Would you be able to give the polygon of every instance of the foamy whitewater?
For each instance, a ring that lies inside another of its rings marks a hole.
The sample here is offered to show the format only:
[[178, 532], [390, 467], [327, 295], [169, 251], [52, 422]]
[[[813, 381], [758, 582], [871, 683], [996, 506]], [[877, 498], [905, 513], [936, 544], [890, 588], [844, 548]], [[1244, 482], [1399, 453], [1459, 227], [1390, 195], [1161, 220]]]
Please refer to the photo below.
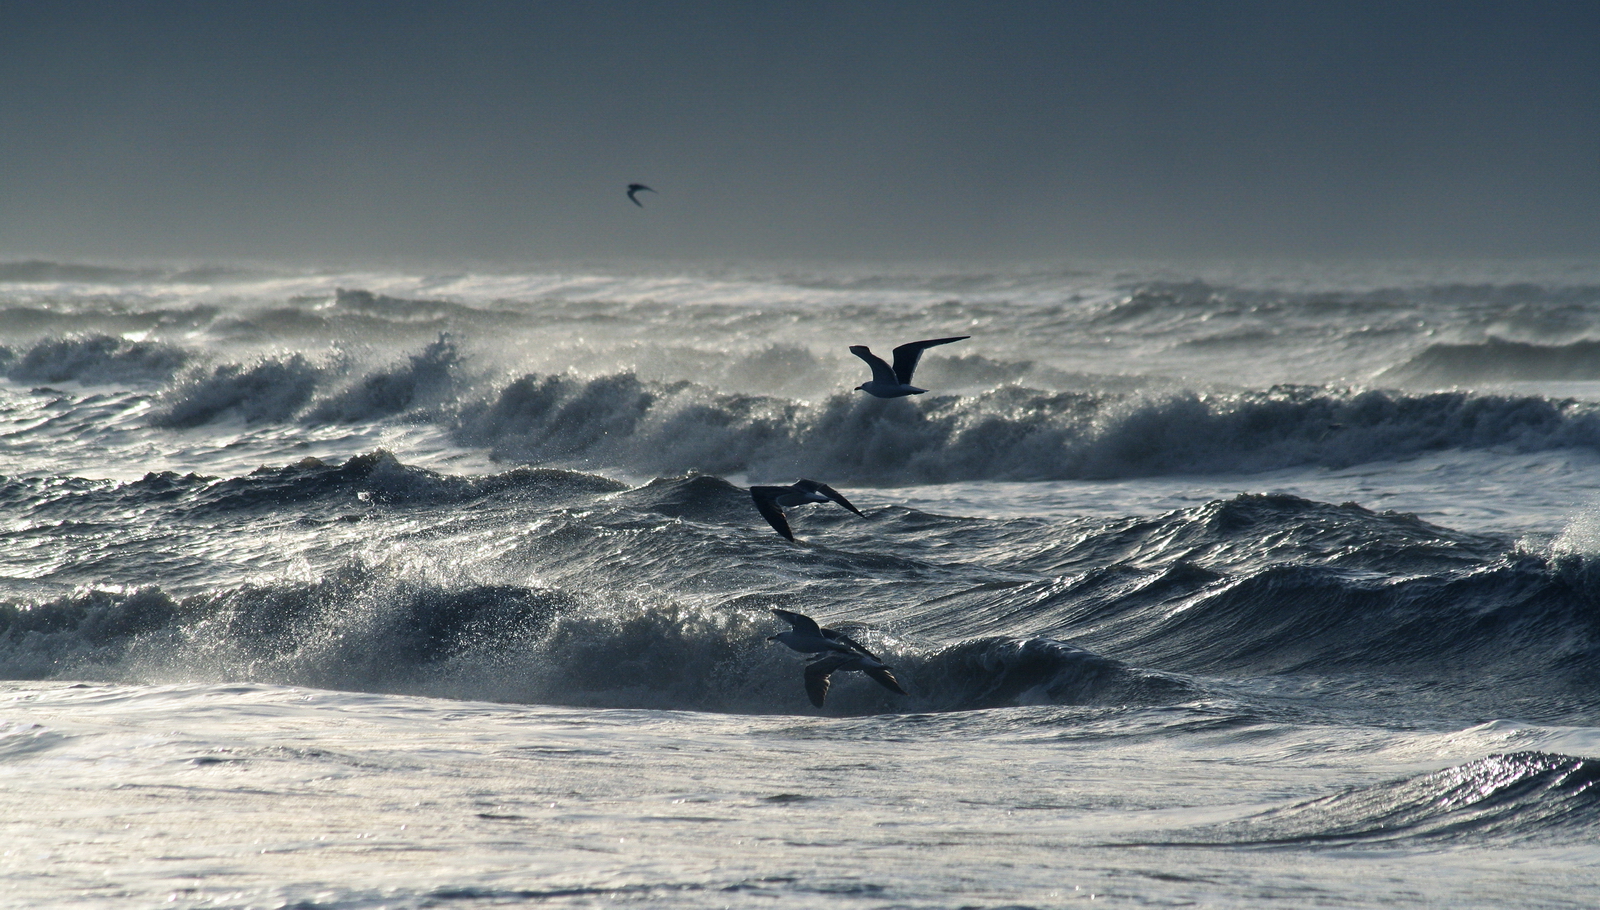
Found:
[[[354, 908], [506, 905], [736, 907], [1592, 907], [1600, 902], [1600, 264], [840, 266], [757, 264], [382, 270], [0, 263], [0, 753], [4, 905]], [[821, 710], [806, 698], [802, 656], [766, 638], [787, 628], [773, 607], [812, 615], [881, 655], [909, 695], [841, 670]], [[883, 401], [852, 390], [871, 375], [847, 348], [971, 334], [925, 354], [915, 379], [929, 394]], [[790, 508], [795, 544], [772, 532], [745, 490], [803, 478], [835, 486], [866, 518], [826, 504]]]

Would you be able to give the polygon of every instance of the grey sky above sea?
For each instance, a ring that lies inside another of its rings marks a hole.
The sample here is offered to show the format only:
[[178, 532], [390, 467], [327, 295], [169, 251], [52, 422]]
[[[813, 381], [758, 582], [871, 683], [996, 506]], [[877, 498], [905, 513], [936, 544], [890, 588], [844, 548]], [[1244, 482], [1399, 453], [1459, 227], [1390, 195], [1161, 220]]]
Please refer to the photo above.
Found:
[[[1600, 3], [1502, 2], [613, 3], [0, 1], [0, 258], [142, 257], [531, 260], [573, 257], [1069, 258], [1075, 256], [1589, 256], [1600, 254]], [[630, 181], [655, 187], [638, 209], [623, 194]]]

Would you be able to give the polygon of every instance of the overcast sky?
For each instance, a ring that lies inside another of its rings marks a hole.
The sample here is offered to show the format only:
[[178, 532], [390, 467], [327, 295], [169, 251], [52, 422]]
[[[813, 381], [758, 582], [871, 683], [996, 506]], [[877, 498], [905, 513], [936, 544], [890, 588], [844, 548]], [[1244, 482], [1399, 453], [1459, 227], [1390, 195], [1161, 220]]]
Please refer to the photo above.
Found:
[[[851, 2], [605, 3], [0, 1], [0, 257], [531, 260], [562, 257], [851, 258], [1154, 256], [1600, 256], [1600, 2]], [[638, 209], [623, 194], [634, 180], [656, 188]]]

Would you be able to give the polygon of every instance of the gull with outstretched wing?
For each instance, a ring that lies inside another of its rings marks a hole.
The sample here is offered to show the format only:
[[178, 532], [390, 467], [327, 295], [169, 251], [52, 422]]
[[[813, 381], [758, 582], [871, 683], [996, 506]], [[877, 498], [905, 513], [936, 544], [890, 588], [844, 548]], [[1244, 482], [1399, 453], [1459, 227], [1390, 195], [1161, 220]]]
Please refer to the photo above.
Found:
[[853, 345], [848, 349], [872, 368], [873, 379], [855, 388], [879, 398], [895, 398], [924, 393], [928, 390], [911, 385], [912, 377], [924, 350], [931, 347], [964, 340], [972, 336], [957, 336], [906, 343], [894, 348], [892, 367], [864, 345]]
[[784, 512], [784, 508], [803, 504], [833, 502], [863, 518], [863, 513], [830, 486], [816, 481], [802, 479], [790, 486], [755, 486], [750, 489], [751, 496], [759, 512], [780, 535], [793, 542], [794, 536]]

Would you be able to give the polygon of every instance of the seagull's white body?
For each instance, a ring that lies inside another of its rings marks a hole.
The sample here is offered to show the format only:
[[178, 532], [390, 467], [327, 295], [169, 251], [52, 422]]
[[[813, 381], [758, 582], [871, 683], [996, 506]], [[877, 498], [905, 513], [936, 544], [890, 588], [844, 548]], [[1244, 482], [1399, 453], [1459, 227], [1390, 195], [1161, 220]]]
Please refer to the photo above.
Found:
[[893, 351], [894, 362], [892, 366], [876, 355], [865, 345], [852, 345], [849, 350], [868, 364], [872, 368], [873, 379], [855, 388], [879, 398], [895, 398], [924, 393], [928, 390], [913, 386], [911, 380], [923, 352], [927, 348], [963, 340], [971, 336], [951, 337], [913, 342], [898, 346]]
[[755, 486], [750, 489], [751, 496], [761, 514], [779, 534], [792, 541], [794, 536], [782, 508], [804, 504], [833, 502], [864, 518], [863, 514], [841, 494], [827, 485], [816, 481], [803, 479], [790, 486]]

